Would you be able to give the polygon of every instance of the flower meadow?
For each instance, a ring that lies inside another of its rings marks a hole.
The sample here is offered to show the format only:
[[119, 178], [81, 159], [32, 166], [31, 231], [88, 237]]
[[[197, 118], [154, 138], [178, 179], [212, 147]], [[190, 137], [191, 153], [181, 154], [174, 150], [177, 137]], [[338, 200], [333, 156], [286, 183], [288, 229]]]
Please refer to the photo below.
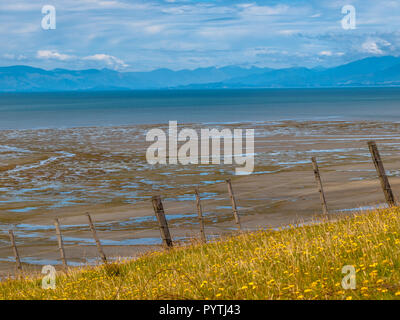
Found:
[[[152, 252], [137, 259], [82, 269], [71, 269], [66, 273], [58, 273], [56, 280], [56, 289], [42, 289], [42, 277], [32, 275], [4, 281], [0, 283], [0, 299], [195, 299], [207, 300], [212, 299], [298, 299], [303, 300], [336, 299], [345, 300], [368, 299], [400, 299], [400, 208], [394, 208], [363, 212], [343, 217], [316, 222], [308, 225], [292, 226], [278, 230], [262, 230], [237, 234], [206, 244], [195, 243], [161, 252]], [[344, 289], [341, 283], [346, 274], [342, 274], [342, 268], [347, 265], [353, 266], [356, 273], [356, 289]]]

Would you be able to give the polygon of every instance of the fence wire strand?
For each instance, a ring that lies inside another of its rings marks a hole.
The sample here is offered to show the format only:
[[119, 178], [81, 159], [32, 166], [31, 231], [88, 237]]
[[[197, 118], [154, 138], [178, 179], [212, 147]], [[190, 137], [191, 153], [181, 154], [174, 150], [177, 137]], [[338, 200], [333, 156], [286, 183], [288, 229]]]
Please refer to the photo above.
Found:
[[[101, 245], [105, 247], [113, 246], [124, 247], [128, 247], [131, 245], [121, 244], [125, 239], [116, 239], [114, 233], [121, 231], [128, 232], [134, 239], [139, 236], [159, 229], [159, 225], [150, 226], [139, 229], [131, 228], [128, 226], [119, 230], [104, 230], [103, 228], [110, 224], [114, 223], [119, 221], [111, 221], [98, 223], [93, 222]], [[92, 236], [84, 238], [79, 237], [79, 233], [89, 233], [91, 236], [91, 229], [89, 223], [87, 225], [83, 224], [78, 226], [63, 226], [61, 218], [60, 220], [61, 234], [64, 244], [64, 249], [68, 258], [68, 251], [78, 248], [95, 247], [96, 243]], [[228, 189], [226, 193], [219, 194], [212, 198], [202, 199], [200, 191], [200, 198], [201, 202], [204, 207], [214, 207], [212, 212], [215, 213], [222, 211], [226, 215], [231, 214], [233, 209], [227, 208], [218, 210], [212, 203], [217, 202], [230, 200]], [[21, 255], [21, 259], [32, 258], [38, 258], [51, 253], [57, 255], [57, 260], [62, 259], [56, 254], [59, 250], [57, 241], [54, 241], [54, 248], [42, 250], [39, 250], [35, 253], [24, 255], [23, 252], [30, 246], [26, 245], [20, 246], [19, 250]], [[233, 187], [234, 195], [239, 207], [237, 212], [246, 212], [253, 209], [266, 207], [268, 205], [264, 203], [248, 206], [240, 207], [241, 198], [250, 195], [254, 195], [254, 191], [235, 191], [235, 187]], [[193, 211], [189, 214], [197, 215], [195, 198], [193, 201]], [[5, 246], [1, 246], [0, 249], [12, 249], [12, 244]], [[198, 220], [197, 216], [190, 217], [194, 222], [197, 226]], [[272, 201], [271, 199], [265, 198], [256, 198], [260, 201]], [[55, 226], [46, 230], [55, 234]], [[115, 241], [117, 244], [105, 244], [104, 241]], [[174, 225], [166, 213], [166, 218], [172, 226]], [[4, 263], [16, 263], [12, 261], [0, 261]], [[203, 215], [206, 225], [207, 215]], [[179, 210], [179, 205], [178, 208], [173, 208], [171, 211]], [[68, 238], [73, 235], [77, 238], [71, 239]], [[43, 238], [49, 238], [43, 233]], [[234, 223], [234, 218], [232, 214], [232, 222]], [[99, 258], [96, 253], [95, 258]], [[18, 240], [18, 235], [15, 236]], [[252, 201], [247, 199], [245, 201]], [[217, 217], [219, 214], [215, 214]]]

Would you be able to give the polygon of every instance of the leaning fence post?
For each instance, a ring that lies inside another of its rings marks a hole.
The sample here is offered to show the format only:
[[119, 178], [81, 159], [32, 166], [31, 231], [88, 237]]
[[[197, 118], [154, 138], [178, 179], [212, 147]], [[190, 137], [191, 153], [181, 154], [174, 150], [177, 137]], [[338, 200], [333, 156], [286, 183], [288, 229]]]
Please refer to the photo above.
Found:
[[232, 205], [233, 214], [237, 225], [239, 230], [241, 230], [241, 226], [240, 219], [238, 212], [235, 198], [232, 187], [231, 180], [229, 179], [226, 180], [228, 187], [228, 189]]
[[87, 213], [88, 221], [89, 221], [89, 225], [93, 235], [94, 240], [95, 240], [98, 251], [101, 258], [104, 263], [107, 264], [107, 259], [105, 254], [102, 248], [101, 243], [97, 235], [97, 233], [94, 225], [92, 221], [91, 217], [89, 213]]
[[195, 188], [196, 201], [198, 216], [200, 227], [200, 233], [202, 242], [205, 243], [207, 242], [205, 234], [203, 217], [202, 213], [202, 209], [200, 200], [200, 196], [198, 188]]
[[65, 270], [68, 268], [66, 259], [65, 254], [64, 248], [63, 241], [60, 228], [59, 220], [55, 218], [54, 222], [56, 230], [56, 233], [58, 241], [58, 245], [63, 265]]
[[320, 198], [322, 206], [323, 214], [328, 214], [328, 210], [325, 196], [323, 188], [321, 179], [317, 162], [315, 157], [312, 157], [313, 170], [314, 172], [315, 178], [317, 185], [318, 190], [320, 195]]
[[15, 258], [16, 262], [16, 266], [17, 270], [22, 270], [22, 266], [19, 255], [16, 244], [14, 234], [12, 230], [9, 230], [9, 233], [11, 244], [12, 245]]
[[173, 245], [168, 226], [162, 202], [160, 196], [153, 196], [152, 199], [153, 208], [159, 224], [160, 232], [164, 247], [169, 248], [171, 248]]
[[396, 204], [395, 201], [390, 184], [389, 183], [378, 149], [376, 144], [375, 141], [370, 141], [369, 140], [368, 145], [374, 164], [380, 180], [381, 186], [383, 190], [385, 196], [386, 202], [387, 202], [389, 206], [393, 206]]

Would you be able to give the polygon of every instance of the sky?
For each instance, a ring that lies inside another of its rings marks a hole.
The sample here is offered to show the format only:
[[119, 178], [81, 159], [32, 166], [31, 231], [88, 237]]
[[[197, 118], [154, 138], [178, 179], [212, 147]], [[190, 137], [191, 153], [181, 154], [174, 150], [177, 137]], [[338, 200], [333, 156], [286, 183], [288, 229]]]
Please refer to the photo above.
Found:
[[[400, 0], [313, 0], [309, 1], [299, 0], [282, 1], [202, 0], [0, 0], [0, 66], [27, 65], [48, 69], [61, 68], [71, 69], [106, 68], [121, 71], [147, 71], [159, 68], [167, 68], [175, 70], [215, 66], [220, 67], [229, 65], [280, 68], [297, 66], [314, 67], [329, 67], [371, 56], [400, 55]], [[56, 28], [48, 30], [42, 29], [42, 8], [47, 5], [55, 6], [56, 14]], [[342, 28], [342, 19], [347, 15], [341, 11], [346, 4], [355, 7], [355, 29]]]

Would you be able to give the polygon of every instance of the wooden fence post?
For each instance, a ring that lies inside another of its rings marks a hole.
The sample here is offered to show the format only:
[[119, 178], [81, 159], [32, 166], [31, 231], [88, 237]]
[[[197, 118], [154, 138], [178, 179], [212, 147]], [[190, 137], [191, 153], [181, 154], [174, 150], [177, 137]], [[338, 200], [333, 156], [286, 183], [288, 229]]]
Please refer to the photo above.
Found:
[[155, 214], [157, 218], [159, 225], [161, 237], [163, 241], [163, 244], [165, 248], [171, 248], [173, 245], [169, 230], [167, 221], [166, 219], [164, 210], [160, 196], [153, 196], [152, 198], [152, 202]]
[[381, 186], [383, 190], [387, 204], [390, 206], [394, 206], [396, 204], [395, 201], [390, 184], [389, 183], [380, 155], [376, 144], [375, 141], [370, 141], [369, 140], [368, 145], [373, 161], [374, 165], [378, 174], [380, 180]]
[[87, 213], [88, 221], [89, 221], [89, 225], [93, 235], [94, 240], [95, 240], [98, 251], [101, 258], [104, 263], [107, 264], [107, 259], [105, 254], [102, 248], [101, 243], [97, 235], [97, 233], [94, 225], [92, 221], [91, 217], [89, 213]]
[[16, 262], [16, 269], [20, 271], [22, 270], [22, 266], [19, 255], [16, 244], [14, 234], [12, 230], [9, 230], [9, 233], [11, 244], [12, 245], [15, 258]]
[[202, 213], [202, 209], [200, 200], [200, 196], [198, 188], [195, 188], [196, 201], [198, 216], [200, 227], [200, 233], [202, 242], [205, 243], [207, 242], [205, 234], [203, 217]]
[[232, 205], [233, 214], [237, 225], [239, 230], [241, 230], [241, 226], [240, 219], [237, 208], [236, 202], [233, 191], [231, 181], [232, 180], [228, 179], [226, 180], [228, 187], [228, 189]]
[[328, 210], [325, 195], [323, 189], [322, 183], [321, 179], [317, 162], [315, 157], [312, 157], [313, 170], [314, 172], [315, 178], [317, 185], [318, 191], [320, 195], [320, 198], [322, 206], [323, 214], [328, 214]]
[[56, 230], [56, 233], [58, 241], [58, 245], [64, 269], [67, 270], [68, 267], [66, 259], [65, 254], [64, 248], [63, 241], [60, 228], [59, 220], [55, 218], [54, 222]]

